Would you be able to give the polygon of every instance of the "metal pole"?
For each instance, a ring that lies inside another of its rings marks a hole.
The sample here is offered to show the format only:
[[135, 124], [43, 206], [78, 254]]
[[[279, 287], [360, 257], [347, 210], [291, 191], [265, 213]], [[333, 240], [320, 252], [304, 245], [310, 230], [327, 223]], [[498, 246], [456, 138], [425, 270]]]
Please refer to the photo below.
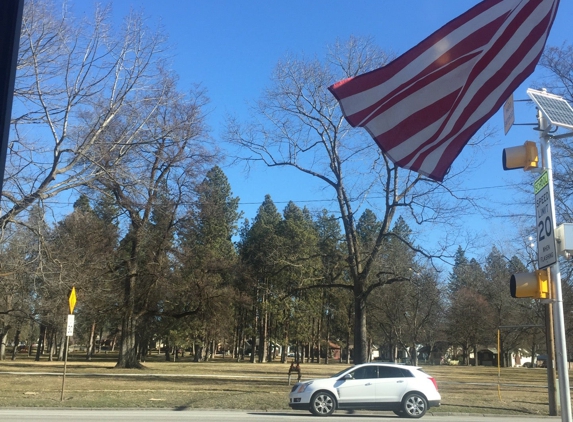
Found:
[[[555, 290], [554, 306], [553, 307], [554, 314], [556, 353], [556, 362], [559, 379], [559, 390], [561, 409], [561, 418], [562, 422], [573, 422], [572, 418], [567, 356], [562, 293], [561, 278], [559, 260], [551, 268], [551, 277]], [[550, 126], [541, 112], [538, 112], [538, 116], [541, 141], [544, 153], [544, 166], [548, 174], [548, 183], [552, 205], [553, 230], [555, 231], [556, 227], [556, 216], [554, 202], [553, 175], [552, 171], [551, 150], [549, 140], [548, 130]]]
[[66, 343], [64, 357], [64, 363], [63, 376], [62, 385], [61, 396], [60, 400], [63, 401], [64, 395], [65, 385], [65, 381], [67, 364], [69, 341], [70, 336], [66, 336]]
[[[547, 370], [548, 388], [549, 410], [550, 416], [558, 416], [558, 411], [557, 393], [556, 391], [557, 379], [555, 367], [555, 340], [554, 335], [553, 312], [553, 307], [552, 302], [544, 305], [545, 309], [546, 327], [546, 337], [547, 359]], [[551, 297], [555, 297], [553, 292]]]

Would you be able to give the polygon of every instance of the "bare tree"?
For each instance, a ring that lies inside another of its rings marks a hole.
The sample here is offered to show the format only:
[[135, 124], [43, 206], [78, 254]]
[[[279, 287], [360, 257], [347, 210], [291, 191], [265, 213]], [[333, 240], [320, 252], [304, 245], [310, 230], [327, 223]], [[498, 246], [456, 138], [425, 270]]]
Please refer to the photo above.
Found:
[[[325, 61], [288, 58], [278, 63], [273, 75], [271, 85], [253, 109], [254, 115], [253, 123], [243, 126], [235, 118], [228, 121], [227, 140], [240, 147], [240, 157], [249, 163], [260, 162], [271, 167], [290, 167], [318, 179], [331, 189], [337, 203], [342, 226], [345, 234], [351, 282], [330, 285], [353, 289], [355, 311], [354, 362], [367, 362], [366, 300], [373, 290], [389, 282], [406, 279], [407, 275], [395, 273], [376, 262], [385, 239], [395, 235], [390, 233], [391, 222], [401, 214], [420, 224], [428, 221], [451, 223], [451, 217], [461, 211], [459, 202], [455, 211], [451, 203], [448, 188], [417, 174], [401, 170], [385, 157], [365, 131], [351, 129], [345, 121], [334, 98], [327, 90], [328, 86], [341, 79], [351, 77], [387, 63], [389, 56], [376, 48], [370, 39], [351, 38], [347, 43], [337, 43], [329, 51]], [[376, 211], [380, 220], [380, 226], [373, 242], [367, 248], [359, 242], [356, 227], [356, 216], [363, 204]]]
[[[140, 16], [129, 15], [120, 31], [109, 25], [108, 9], [97, 9], [92, 19], [77, 20], [68, 11], [67, 3], [53, 0], [30, 0], [25, 3], [14, 100], [11, 140], [9, 146], [0, 220], [1, 227], [14, 220], [34, 202], [53, 198], [63, 192], [83, 185], [97, 177], [110, 163], [101, 161], [110, 157], [103, 152], [116, 151], [115, 160], [120, 161], [128, 147], [138, 140], [137, 133], [149, 117], [154, 107], [145, 107], [149, 114], [132, 112], [142, 109], [142, 102], [149, 102], [151, 95], [142, 95], [157, 88], [156, 81], [160, 73], [165, 45], [163, 35], [148, 30]], [[122, 132], [116, 132], [113, 139], [104, 137], [119, 118], [123, 119]], [[138, 118], [125, 119], [128, 114]]]
[[[120, 355], [117, 367], [139, 367], [135, 338], [139, 322], [143, 316], [155, 313], [167, 314], [167, 304], [165, 282], [169, 281], [168, 273], [171, 269], [169, 253], [173, 248], [174, 231], [177, 221], [194, 198], [194, 189], [198, 177], [204, 175], [217, 156], [217, 151], [208, 149], [209, 145], [203, 110], [207, 98], [200, 89], [185, 95], [177, 91], [176, 80], [172, 75], [165, 73], [158, 86], [143, 95], [147, 98], [138, 108], [120, 119], [123, 124], [111, 125], [105, 132], [104, 137], [113, 141], [133, 125], [131, 120], [140, 121], [141, 115], [146, 116], [133, 141], [118, 148], [112, 149], [106, 159], [100, 161], [103, 170], [91, 186], [102, 193], [111, 195], [116, 205], [124, 215], [123, 225], [125, 232], [120, 242], [120, 258], [116, 271], [122, 275], [122, 325]], [[159, 309], [160, 296], [163, 300], [163, 309]]]
[[[124, 326], [120, 366], [137, 366], [134, 349], [134, 323], [146, 308], [145, 299], [149, 297], [149, 286], [136, 288], [142, 240], [153, 221], [153, 212], [158, 213], [163, 203], [172, 203], [171, 209], [164, 209], [170, 227], [176, 214], [177, 206], [189, 200], [194, 178], [204, 172], [202, 164], [211, 162], [213, 157], [199, 141], [205, 139], [206, 131], [201, 110], [205, 98], [201, 90], [195, 90], [186, 97], [176, 90], [176, 77], [169, 72], [166, 62], [166, 43], [162, 32], [149, 29], [140, 15], [132, 14], [126, 17], [120, 30], [110, 24], [109, 8], [96, 8], [93, 18], [75, 19], [64, 0], [31, 0], [26, 2], [22, 26], [13, 114], [12, 138], [9, 147], [0, 221], [0, 227], [4, 228], [38, 201], [47, 204], [63, 192], [86, 186], [102, 190], [104, 195], [110, 195], [127, 217], [121, 222], [127, 233], [123, 240], [124, 249], [130, 252], [117, 269], [125, 278]], [[159, 254], [149, 261], [156, 264], [166, 256]], [[144, 301], [136, 309], [134, 304], [140, 299]], [[154, 280], [161, 279], [156, 273]]]

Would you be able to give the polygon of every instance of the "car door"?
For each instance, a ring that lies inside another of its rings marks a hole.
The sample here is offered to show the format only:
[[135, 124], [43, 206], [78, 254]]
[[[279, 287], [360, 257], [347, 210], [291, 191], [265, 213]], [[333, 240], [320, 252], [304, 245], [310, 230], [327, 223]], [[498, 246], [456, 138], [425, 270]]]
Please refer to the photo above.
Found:
[[376, 401], [382, 403], [395, 403], [400, 401], [403, 395], [409, 387], [410, 380], [413, 376], [408, 370], [393, 366], [388, 366], [380, 365], [378, 368], [378, 379], [376, 384]]
[[339, 381], [337, 387], [339, 398], [339, 402], [341, 406], [365, 404], [373, 405], [376, 401], [376, 392], [377, 366], [369, 366], [358, 367], [353, 371], [349, 373]]

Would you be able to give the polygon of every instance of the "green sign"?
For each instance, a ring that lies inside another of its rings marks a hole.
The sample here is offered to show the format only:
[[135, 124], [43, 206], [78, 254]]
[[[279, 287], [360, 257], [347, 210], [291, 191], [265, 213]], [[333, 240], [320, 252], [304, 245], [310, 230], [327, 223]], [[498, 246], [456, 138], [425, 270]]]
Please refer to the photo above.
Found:
[[548, 185], [548, 172], [544, 171], [542, 175], [534, 182], [534, 193], [536, 196], [538, 192], [546, 186]]

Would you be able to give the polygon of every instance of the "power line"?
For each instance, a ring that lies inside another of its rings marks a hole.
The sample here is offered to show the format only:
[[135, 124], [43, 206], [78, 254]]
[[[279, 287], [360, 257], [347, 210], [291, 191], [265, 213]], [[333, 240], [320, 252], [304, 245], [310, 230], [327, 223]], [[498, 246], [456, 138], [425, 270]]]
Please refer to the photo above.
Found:
[[[453, 189], [449, 191], [454, 192], [464, 192], [495, 189], [511, 188], [518, 187], [522, 186], [522, 184], [516, 183], [514, 184], [500, 185], [458, 189]], [[273, 200], [273, 203], [278, 204], [286, 204], [290, 202], [299, 203], [307, 203], [328, 202], [336, 201], [333, 197], [328, 199], [313, 199], [293, 200], [295, 199], [287, 200], [283, 200], [279, 201]], [[242, 201], [238, 203], [241, 205], [260, 205], [263, 201], [251, 202], [242, 202]], [[369, 199], [384, 199], [384, 196], [370, 196]]]

